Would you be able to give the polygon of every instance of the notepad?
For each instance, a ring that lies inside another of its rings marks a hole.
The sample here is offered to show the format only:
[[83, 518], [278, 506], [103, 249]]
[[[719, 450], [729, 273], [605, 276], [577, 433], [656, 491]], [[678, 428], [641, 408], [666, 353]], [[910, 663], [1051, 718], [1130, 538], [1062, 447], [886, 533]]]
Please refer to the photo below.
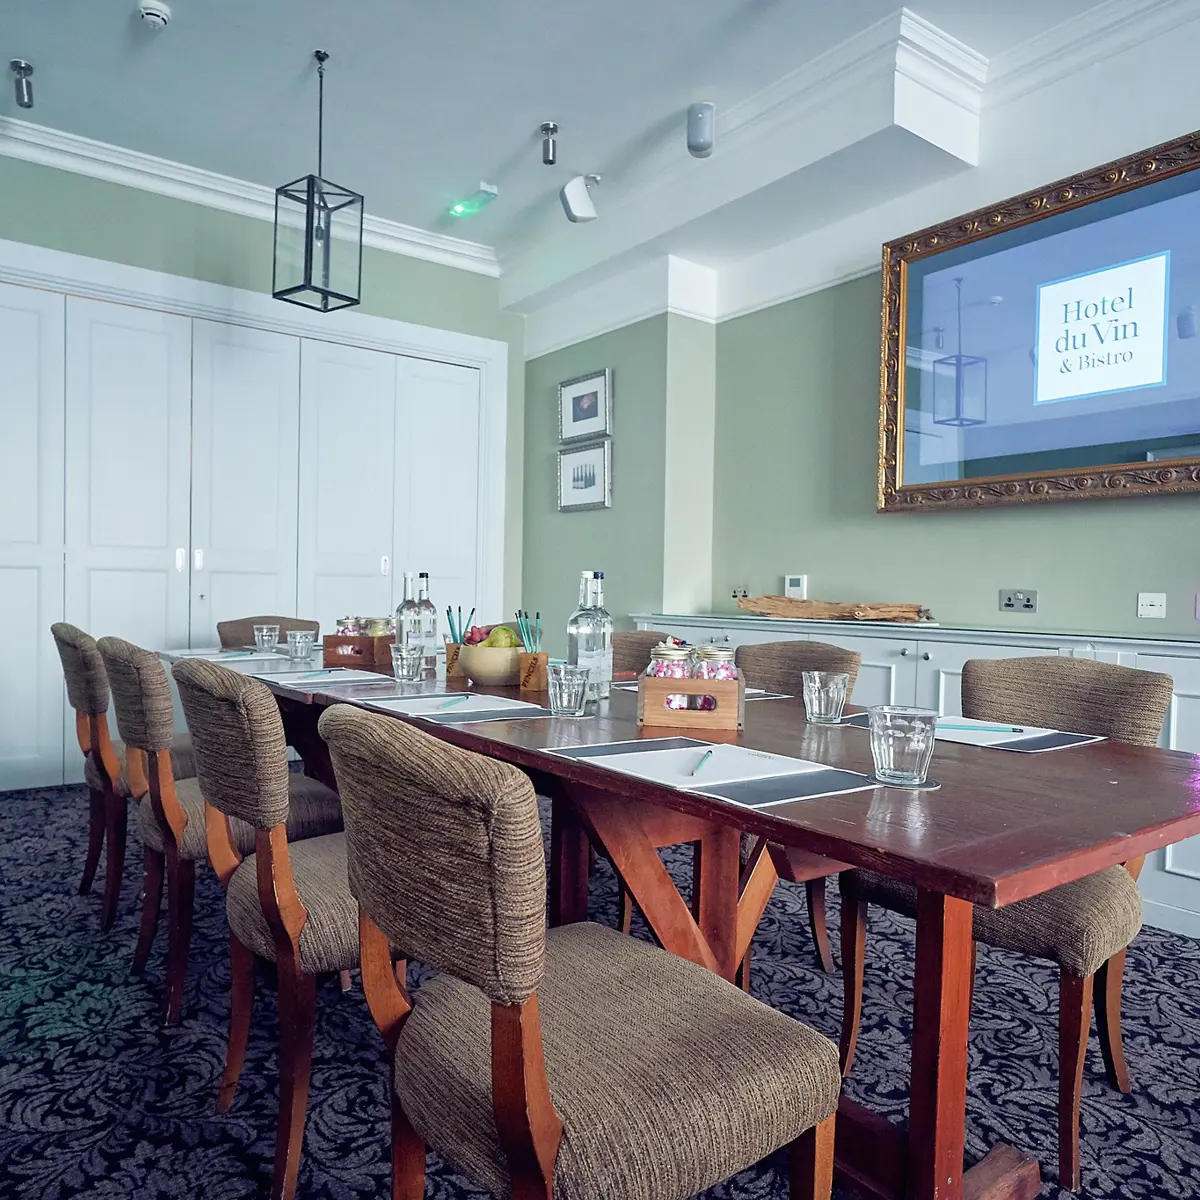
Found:
[[282, 685], [298, 690], [311, 691], [322, 690], [348, 683], [365, 682], [386, 682], [386, 678], [375, 672], [340, 668], [313, 669], [288, 673], [254, 672], [255, 677], [264, 682]]
[[[1069, 732], [1023, 724], [980, 720], [958, 716], [939, 717], [936, 740], [980, 747], [1027, 753], [1040, 753], [1103, 741], [1102, 737]], [[847, 719], [842, 723], [860, 728], [869, 728], [869, 714], [861, 713]]]
[[[508, 698], [460, 692], [446, 694], [415, 696], [402, 698], [360, 701], [370, 708], [412, 716], [440, 724], [463, 724], [483, 721], [528, 719], [552, 715], [549, 710], [528, 702]], [[455, 704], [443, 708], [448, 700], [456, 700]]]
[[287, 654], [273, 651], [224, 650], [220, 648], [207, 648], [203, 649], [175, 650], [164, 652], [165, 656], [174, 661], [181, 660], [198, 660], [218, 662], [241, 662], [268, 661], [276, 663], [287, 659]]

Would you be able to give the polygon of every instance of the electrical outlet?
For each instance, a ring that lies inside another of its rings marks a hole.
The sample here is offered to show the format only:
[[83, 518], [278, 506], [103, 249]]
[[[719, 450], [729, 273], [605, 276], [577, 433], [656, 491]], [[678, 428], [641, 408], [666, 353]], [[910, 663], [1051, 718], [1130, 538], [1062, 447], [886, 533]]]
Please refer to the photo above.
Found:
[[1038, 592], [1034, 590], [1026, 590], [1004, 589], [999, 592], [999, 610], [1008, 612], [1036, 613], [1038, 606]]
[[735, 585], [731, 591], [731, 597], [734, 601], [740, 598], [748, 598], [749, 594], [748, 590], [745, 585]]
[[1166, 604], [1167, 598], [1166, 593], [1155, 593], [1143, 592], [1138, 594], [1137, 617], [1142, 618], [1166, 618]]
[[1195, 616], [1197, 620], [1200, 620], [1200, 592], [1197, 592], [1195, 598]]

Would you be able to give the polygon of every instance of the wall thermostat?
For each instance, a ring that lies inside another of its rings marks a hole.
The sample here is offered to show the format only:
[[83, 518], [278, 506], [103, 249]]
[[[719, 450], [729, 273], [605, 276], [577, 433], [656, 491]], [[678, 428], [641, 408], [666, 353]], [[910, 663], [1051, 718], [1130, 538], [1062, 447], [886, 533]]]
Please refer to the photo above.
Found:
[[786, 598], [807, 600], [807, 574], [788, 574], [783, 577], [784, 583], [784, 594]]

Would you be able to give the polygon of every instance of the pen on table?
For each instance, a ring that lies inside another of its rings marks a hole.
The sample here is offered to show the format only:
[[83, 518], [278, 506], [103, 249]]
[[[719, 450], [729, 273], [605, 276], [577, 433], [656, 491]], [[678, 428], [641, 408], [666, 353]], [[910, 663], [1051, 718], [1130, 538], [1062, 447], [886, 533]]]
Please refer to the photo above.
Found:
[[1026, 733], [1025, 727], [998, 725], [975, 725], [946, 723], [938, 722], [936, 728], [940, 730], [954, 730], [984, 732]]
[[238, 658], [252, 657], [255, 652], [251, 651], [238, 651], [240, 652], [223, 653], [219, 656], [223, 660]]
[[448, 698], [437, 706], [439, 710], [448, 708], [466, 701], [471, 697], [465, 694]]
[[713, 753], [712, 748], [705, 751], [691, 772], [692, 776], [696, 776], [712, 757]]
[[337, 669], [327, 669], [318, 671], [308, 672], [295, 676], [296, 679], [310, 679], [324, 677], [333, 673]]

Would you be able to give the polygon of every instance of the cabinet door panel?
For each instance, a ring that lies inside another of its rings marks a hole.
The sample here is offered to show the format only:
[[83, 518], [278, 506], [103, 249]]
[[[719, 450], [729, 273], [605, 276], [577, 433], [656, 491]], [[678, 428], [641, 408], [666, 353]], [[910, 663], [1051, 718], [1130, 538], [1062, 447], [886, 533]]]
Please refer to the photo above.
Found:
[[918, 649], [917, 702], [921, 706], [935, 709], [940, 715], [961, 716], [961, 677], [964, 664], [971, 659], [1001, 660], [1024, 657], [1054, 655], [1059, 651], [1042, 647], [1026, 647], [967, 642], [920, 642]]
[[300, 345], [296, 337], [198, 320], [193, 329], [192, 568], [191, 645], [215, 645], [218, 621], [259, 613], [296, 614], [296, 591]]
[[48, 626], [63, 615], [63, 401], [64, 297], [33, 289], [0, 285], [0, 530], [0, 626], [5, 630], [6, 644], [0, 672], [0, 790], [57, 784], [63, 781], [64, 715], [66, 708], [61, 668]]
[[394, 454], [396, 369], [393, 355], [304, 339], [301, 346], [300, 495], [299, 504], [298, 615], [319, 619], [323, 630], [332, 630], [338, 615], [384, 616], [393, 608], [391, 578], [394, 531]]
[[813, 635], [811, 639], [856, 651], [861, 655], [860, 669], [850, 701], [859, 707], [886, 704], [912, 704], [916, 688], [917, 644], [915, 640], [891, 639], [845, 635], [838, 629], [831, 629], [828, 634]]

